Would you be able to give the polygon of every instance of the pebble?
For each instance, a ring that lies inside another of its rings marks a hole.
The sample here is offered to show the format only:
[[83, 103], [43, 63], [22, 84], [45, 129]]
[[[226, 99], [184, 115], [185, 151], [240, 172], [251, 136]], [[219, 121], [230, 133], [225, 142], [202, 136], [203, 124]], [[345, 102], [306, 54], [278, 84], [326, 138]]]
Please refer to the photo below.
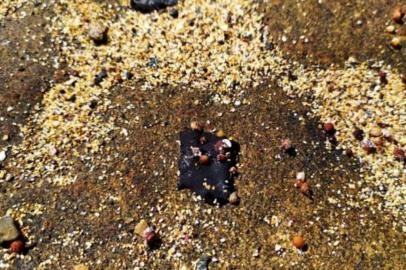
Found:
[[74, 270], [89, 270], [89, 267], [83, 264], [77, 264], [79, 265], [75, 265], [73, 269]]
[[205, 155], [201, 155], [199, 159], [199, 164], [204, 165], [208, 165], [210, 161], [209, 156]]
[[295, 247], [299, 249], [302, 249], [305, 245], [305, 241], [303, 237], [298, 235], [297, 235], [293, 237], [292, 242]]
[[190, 125], [191, 128], [195, 130], [202, 130], [203, 128], [203, 127], [200, 123], [196, 121], [192, 121]]
[[386, 26], [386, 32], [389, 33], [393, 34], [395, 31], [396, 30], [395, 26], [391, 25], [390, 24], [387, 28]]
[[402, 82], [406, 84], [406, 72], [405, 72], [402, 77]]
[[397, 23], [400, 24], [401, 24], [404, 22], [402, 21], [405, 14], [404, 13], [400, 7], [396, 7], [393, 12], [392, 16], [392, 20]]
[[146, 220], [142, 219], [135, 227], [134, 229], [134, 233], [139, 235], [142, 236], [143, 232], [149, 227], [148, 222], [147, 224]]
[[108, 74], [107, 76], [107, 71], [104, 67], [95, 77], [94, 82], [97, 86], [98, 85], [106, 78], [107, 78]]
[[280, 148], [286, 152], [292, 149], [293, 147], [290, 139], [283, 139], [281, 143]]
[[382, 135], [382, 131], [381, 128], [377, 127], [372, 127], [374, 128], [371, 128], [370, 132], [369, 132], [372, 137], [380, 137]]
[[0, 162], [4, 161], [5, 160], [7, 156], [6, 157], [6, 152], [5, 151], [1, 151], [0, 154]]
[[232, 204], [237, 204], [239, 201], [238, 193], [236, 192], [234, 192], [230, 194], [229, 198], [229, 202]]
[[24, 250], [25, 246], [23, 241], [21, 240], [17, 240], [13, 241], [10, 245], [10, 250], [15, 253], [20, 253]]
[[405, 151], [400, 148], [399, 149], [398, 147], [393, 150], [394, 157], [398, 160], [403, 161], [405, 158]]
[[169, 15], [173, 18], [178, 18], [179, 14], [178, 10], [176, 9], [172, 9], [169, 11]]
[[94, 22], [89, 25], [89, 32], [88, 30], [89, 37], [93, 40], [95, 44], [99, 45], [105, 43], [107, 40], [107, 32], [108, 30], [106, 26], [99, 22]]
[[327, 124], [326, 122], [323, 126], [323, 128], [325, 132], [330, 134], [333, 133], [334, 133], [334, 127], [333, 123], [329, 122]]
[[396, 49], [400, 49], [401, 45], [401, 43], [400, 38], [396, 37], [394, 37], [391, 41], [390, 43], [392, 47]]
[[0, 220], [0, 243], [2, 243], [6, 241], [12, 241], [18, 238], [20, 234], [19, 230], [18, 230], [12, 217], [8, 216], [3, 216]]
[[353, 135], [355, 138], [356, 139], [360, 141], [362, 141], [364, 137], [364, 133], [363, 130], [362, 130], [358, 128], [357, 128], [353, 131]]
[[305, 180], [305, 172], [298, 172], [296, 175], [296, 180]]
[[208, 266], [210, 262], [210, 257], [206, 256], [204, 256], [200, 258], [196, 265], [196, 270], [208, 270]]

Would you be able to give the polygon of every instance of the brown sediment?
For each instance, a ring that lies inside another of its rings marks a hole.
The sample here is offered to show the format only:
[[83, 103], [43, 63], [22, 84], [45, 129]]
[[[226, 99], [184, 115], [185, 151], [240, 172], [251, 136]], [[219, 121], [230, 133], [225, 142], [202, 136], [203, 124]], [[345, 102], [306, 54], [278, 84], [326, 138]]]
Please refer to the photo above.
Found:
[[[277, 43], [271, 46], [273, 30], [266, 32], [262, 15], [272, 15], [276, 10], [272, 9], [261, 15], [253, 1], [183, 1], [178, 5], [179, 15], [176, 19], [165, 11], [143, 15], [130, 10], [122, 2], [70, 0], [59, 2], [53, 9], [55, 15], [49, 28], [62, 60], [73, 70], [67, 81], [61, 80], [43, 95], [41, 112], [31, 113], [27, 124], [20, 127], [24, 136], [21, 144], [10, 149], [0, 171], [13, 174], [14, 180], [1, 182], [0, 214], [10, 214], [16, 219], [32, 248], [25, 254], [15, 256], [0, 248], [0, 263], [20, 269], [72, 268], [76, 265], [87, 265], [92, 269], [190, 269], [195, 261], [205, 255], [212, 257], [210, 269], [292, 269], [315, 268], [403, 269], [405, 252], [402, 210], [403, 182], [401, 164], [393, 155], [394, 148], [405, 146], [402, 107], [404, 86], [399, 72], [386, 64], [403, 65], [388, 54], [381, 55], [385, 63], [360, 63], [352, 59], [339, 68], [319, 69], [313, 66], [304, 69], [299, 65], [307, 62], [299, 57], [301, 63], [293, 63]], [[207, 130], [223, 130], [242, 145], [236, 185], [240, 199], [239, 206], [229, 205], [219, 208], [204, 204], [189, 192], [176, 190], [177, 162], [179, 155], [178, 132], [192, 120], [204, 122]], [[144, 218], [163, 241], [158, 249], [149, 250], [141, 237], [134, 234], [134, 227]], [[109, 26], [107, 43], [95, 47], [87, 32], [88, 23], [102, 18]], [[362, 128], [365, 139], [384, 142], [374, 155], [366, 155], [353, 133], [355, 128]], [[297, 172], [305, 172], [306, 182], [311, 188], [304, 196], [294, 186]], [[337, 57], [329, 57], [328, 61], [339, 63], [348, 57], [341, 40], [334, 48]], [[281, 19], [299, 17], [295, 7], [285, 14], [277, 0], [272, 2]], [[280, 142], [288, 137], [295, 148], [295, 155], [289, 155], [280, 149]], [[291, 242], [294, 235], [303, 235], [308, 247], [298, 251]], [[332, 123], [336, 133], [324, 132], [322, 123]], [[344, 11], [355, 12], [356, 4], [339, 8], [338, 14]], [[332, 49], [321, 42], [312, 46], [323, 51]], [[363, 44], [364, 40], [354, 34], [354, 44]], [[385, 71], [387, 81], [383, 85], [379, 73]], [[351, 157], [339, 148], [349, 149], [356, 157]], [[307, 26], [306, 20], [299, 20], [298, 27]], [[343, 40], [349, 40], [345, 30], [336, 29], [343, 32]], [[371, 43], [379, 47], [380, 43], [371, 38]], [[384, 20], [379, 15], [370, 20]], [[330, 13], [322, 9], [323, 17]], [[400, 174], [391, 176], [396, 169]], [[374, 6], [381, 1], [372, 1]]]

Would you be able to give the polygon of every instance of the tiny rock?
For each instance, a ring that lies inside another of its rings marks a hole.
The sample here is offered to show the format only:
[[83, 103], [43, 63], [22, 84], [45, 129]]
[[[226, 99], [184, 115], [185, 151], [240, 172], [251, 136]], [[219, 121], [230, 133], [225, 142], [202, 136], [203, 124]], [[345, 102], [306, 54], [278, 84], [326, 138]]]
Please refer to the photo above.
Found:
[[305, 178], [305, 172], [298, 172], [296, 175], [296, 180], [304, 180]]
[[77, 264], [79, 265], [75, 265], [73, 269], [74, 270], [89, 270], [89, 267], [83, 264]]
[[400, 38], [396, 37], [394, 37], [391, 41], [390, 43], [392, 47], [396, 49], [400, 49], [401, 47], [401, 42]]
[[405, 159], [405, 151], [400, 148], [396, 147], [393, 151], [393, 154], [396, 159], [402, 161]]
[[380, 137], [382, 135], [382, 131], [381, 128], [377, 127], [372, 127], [374, 128], [371, 128], [370, 132], [369, 132], [372, 137]]
[[396, 7], [393, 11], [392, 16], [392, 20], [397, 23], [401, 24], [404, 22], [402, 21], [405, 14], [404, 13], [402, 9], [400, 8], [402, 7]]
[[1, 151], [0, 154], [0, 162], [4, 161], [5, 160], [7, 156], [6, 157], [6, 152], [5, 151]]
[[392, 33], [394, 33], [396, 29], [395, 26], [391, 25], [387, 26], [389, 27], [386, 27], [385, 31], [388, 33], [394, 34]]
[[142, 220], [136, 225], [134, 229], [134, 233], [139, 235], [142, 236], [143, 232], [149, 227], [147, 222], [144, 219]]
[[190, 127], [194, 130], [202, 130], [203, 128], [202, 124], [200, 124], [200, 123], [196, 121], [192, 121], [190, 125]]
[[106, 26], [99, 22], [94, 22], [89, 25], [89, 32], [88, 30], [89, 37], [93, 40], [95, 44], [99, 45], [105, 43], [107, 40], [107, 32], [108, 30]]
[[200, 258], [196, 265], [196, 270], [208, 270], [208, 266], [210, 262], [210, 257], [206, 256], [204, 256]]
[[402, 77], [401, 80], [402, 78], [402, 82], [406, 84], [406, 72], [405, 72]]
[[18, 230], [12, 217], [8, 216], [5, 216], [0, 219], [0, 243], [2, 243], [8, 241], [12, 241], [18, 238], [20, 234], [19, 230]]
[[10, 246], [10, 250], [14, 253], [20, 253], [24, 250], [25, 246], [24, 242], [21, 240], [16, 240], [12, 242]]
[[232, 204], [237, 204], [239, 201], [238, 193], [236, 192], [234, 192], [230, 194], [229, 198], [229, 202]]
[[293, 237], [292, 242], [295, 247], [299, 249], [300, 249], [304, 248], [305, 244], [305, 241], [303, 237], [298, 235], [297, 235]]
[[333, 123], [329, 122], [325, 123], [324, 122], [323, 128], [325, 132], [329, 134], [333, 134], [335, 129], [334, 130], [334, 126]]

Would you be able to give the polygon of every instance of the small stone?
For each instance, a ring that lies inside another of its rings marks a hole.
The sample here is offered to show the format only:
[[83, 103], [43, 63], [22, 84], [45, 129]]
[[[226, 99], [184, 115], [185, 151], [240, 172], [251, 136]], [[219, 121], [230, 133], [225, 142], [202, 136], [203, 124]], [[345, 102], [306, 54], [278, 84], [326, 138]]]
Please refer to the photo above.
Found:
[[169, 15], [173, 18], [178, 18], [179, 14], [178, 10], [176, 9], [172, 9], [169, 11]]
[[303, 237], [298, 235], [297, 235], [293, 237], [292, 242], [295, 247], [299, 249], [300, 249], [304, 248], [305, 244], [305, 241]]
[[358, 128], [356, 128], [353, 133], [353, 135], [355, 138], [356, 139], [360, 141], [362, 141], [364, 137], [364, 133], [363, 130], [362, 130]]
[[323, 128], [325, 132], [329, 134], [333, 134], [335, 129], [334, 130], [334, 126], [333, 123], [329, 122], [325, 123], [324, 122]]
[[83, 264], [79, 264], [74, 266], [74, 270], [89, 270], [89, 267]]
[[13, 241], [10, 245], [10, 250], [14, 253], [20, 253], [24, 250], [25, 246], [23, 241], [21, 240], [17, 240]]
[[219, 129], [216, 133], [216, 136], [220, 138], [224, 137], [225, 135], [224, 131], [220, 129], [220, 131]]
[[12, 217], [8, 216], [5, 216], [0, 219], [0, 243], [2, 243], [6, 241], [12, 241], [18, 238], [20, 234], [19, 230], [18, 230]]
[[402, 82], [406, 84], [406, 72], [405, 72], [402, 77], [402, 79], [401, 77]]
[[108, 76], [107, 71], [104, 67], [95, 77], [94, 82], [96, 85], [100, 85], [101, 82]]
[[293, 147], [290, 139], [283, 139], [280, 146], [281, 149], [286, 152], [292, 149]]
[[309, 195], [310, 189], [309, 185], [305, 182], [300, 186], [300, 190], [303, 194], [307, 195], [308, 193]]
[[370, 140], [365, 140], [367, 141], [363, 141], [361, 145], [364, 150], [365, 150], [367, 154], [372, 154], [376, 152], [376, 145]]
[[0, 162], [4, 161], [5, 160], [7, 156], [6, 157], [6, 152], [5, 151], [1, 151], [0, 154]]
[[229, 202], [232, 204], [237, 204], [239, 201], [238, 193], [236, 191], [232, 193], [231, 193], [229, 197]]
[[382, 136], [382, 132], [381, 128], [377, 127], [373, 127], [373, 129], [372, 127], [369, 133], [372, 137], [378, 137]]
[[134, 233], [139, 235], [142, 236], [143, 232], [149, 227], [147, 222], [144, 219], [142, 220], [136, 225], [134, 229]]
[[398, 49], [402, 48], [401, 47], [401, 42], [400, 38], [396, 37], [395, 37], [391, 40], [390, 44], [393, 48]]
[[191, 128], [195, 130], [201, 130], [203, 129], [203, 125], [196, 121], [192, 121], [190, 125]]
[[387, 77], [387, 73], [381, 70], [382, 71], [379, 71], [378, 75], [380, 79], [381, 84], [387, 84], [388, 82]]
[[99, 22], [94, 22], [89, 25], [89, 29], [88, 33], [90, 38], [93, 40], [96, 45], [100, 45], [106, 43], [107, 41], [107, 34], [108, 28], [101, 23]]
[[148, 243], [151, 243], [156, 237], [157, 236], [156, 233], [153, 228], [149, 227], [148, 227], [142, 232], [142, 236], [144, 240]]
[[296, 180], [305, 180], [305, 172], [298, 172], [296, 175]]
[[196, 265], [196, 270], [208, 270], [208, 266], [210, 262], [210, 257], [206, 256], [204, 256], [200, 258]]
[[391, 33], [391, 34], [395, 33], [396, 28], [394, 27], [396, 26], [390, 25], [388, 27], [387, 26], [385, 30], [387, 33]]
[[404, 13], [402, 9], [400, 8], [402, 7], [396, 7], [393, 11], [392, 16], [392, 20], [397, 23], [400, 24], [404, 23], [403, 22], [403, 18], [405, 14]]
[[210, 161], [210, 160], [209, 156], [205, 155], [201, 155], [199, 158], [199, 164], [202, 165], [208, 165]]
[[398, 160], [401, 161], [403, 161], [405, 158], [405, 151], [398, 147], [396, 147], [393, 152], [394, 157]]

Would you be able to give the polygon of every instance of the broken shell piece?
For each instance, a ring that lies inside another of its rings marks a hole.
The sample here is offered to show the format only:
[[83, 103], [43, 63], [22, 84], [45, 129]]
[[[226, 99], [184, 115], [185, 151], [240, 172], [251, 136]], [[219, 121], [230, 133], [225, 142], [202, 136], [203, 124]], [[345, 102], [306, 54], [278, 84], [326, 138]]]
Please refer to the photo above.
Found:
[[223, 139], [222, 141], [223, 143], [225, 148], [231, 148], [232, 146], [232, 142], [231, 141], [227, 139]]

